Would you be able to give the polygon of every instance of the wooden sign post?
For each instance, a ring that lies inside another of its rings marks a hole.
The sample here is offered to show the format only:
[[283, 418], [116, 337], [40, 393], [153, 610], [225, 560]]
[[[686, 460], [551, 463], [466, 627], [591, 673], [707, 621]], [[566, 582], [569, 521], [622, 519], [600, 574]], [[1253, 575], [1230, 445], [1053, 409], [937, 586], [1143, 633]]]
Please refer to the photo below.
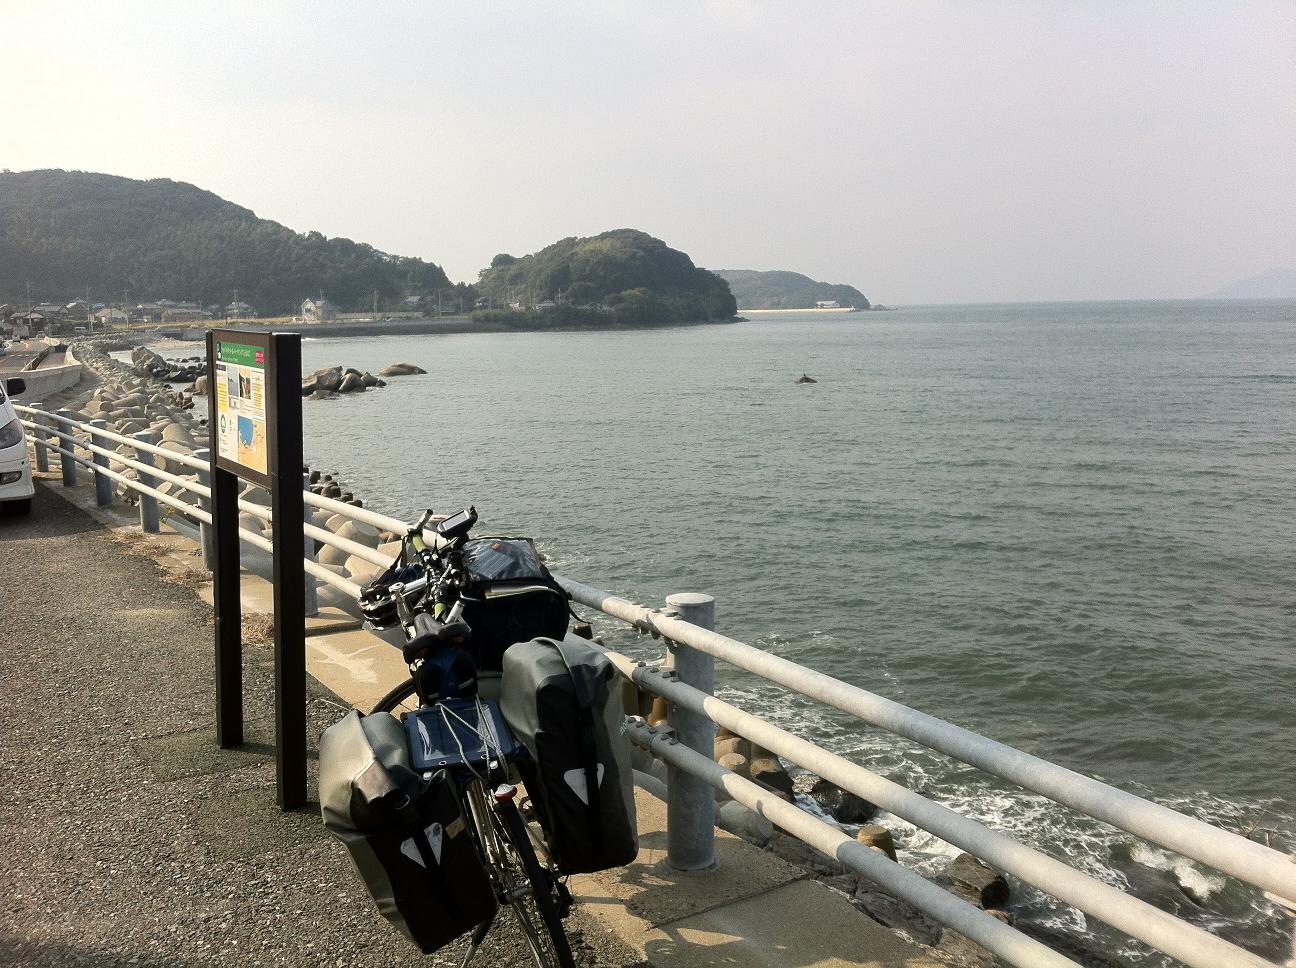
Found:
[[215, 550], [214, 585], [217, 738], [222, 748], [243, 744], [242, 655], [238, 493], [242, 479], [270, 489], [273, 524], [273, 553], [277, 802], [285, 810], [306, 803], [305, 655], [305, 580], [303, 560], [302, 436], [300, 335], [236, 330], [211, 330], [207, 336], [207, 358], [213, 530]]

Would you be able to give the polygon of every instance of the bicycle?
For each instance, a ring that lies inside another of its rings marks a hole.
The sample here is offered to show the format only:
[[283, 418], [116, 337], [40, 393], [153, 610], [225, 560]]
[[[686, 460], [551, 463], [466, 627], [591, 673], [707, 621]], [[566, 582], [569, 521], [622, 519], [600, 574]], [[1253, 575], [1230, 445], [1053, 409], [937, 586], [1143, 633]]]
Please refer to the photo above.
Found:
[[[408, 711], [425, 740], [421, 755], [413, 758], [418, 769], [446, 769], [454, 783], [474, 840], [500, 903], [512, 909], [538, 968], [576, 968], [562, 921], [571, 909], [572, 897], [552, 864], [539, 858], [537, 844], [544, 852], [544, 839], [533, 834], [520, 809], [510, 764], [528, 752], [511, 738], [495, 700], [480, 697], [456, 698], [447, 694], [475, 690], [475, 682], [463, 680], [473, 665], [464, 652], [472, 631], [461, 619], [462, 603], [456, 596], [465, 579], [457, 554], [476, 518], [475, 509], [471, 508], [439, 521], [429, 512], [409, 533], [393, 576], [401, 580], [367, 590], [361, 601], [369, 612], [394, 610], [407, 640], [403, 652], [412, 676], [378, 701], [372, 712], [394, 712], [417, 697], [417, 704]], [[473, 930], [463, 966], [473, 958], [494, 923], [494, 916]], [[435, 743], [428, 730], [427, 723], [444, 724]], [[434, 524], [432, 544], [425, 542], [423, 530]]]

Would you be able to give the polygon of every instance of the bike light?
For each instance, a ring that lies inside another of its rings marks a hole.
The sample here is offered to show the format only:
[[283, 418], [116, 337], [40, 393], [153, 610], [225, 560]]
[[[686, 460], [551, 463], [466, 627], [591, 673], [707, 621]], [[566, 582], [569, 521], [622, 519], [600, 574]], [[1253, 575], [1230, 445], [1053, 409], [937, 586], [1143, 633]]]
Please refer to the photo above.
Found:
[[23, 441], [24, 437], [23, 429], [18, 419], [15, 418], [0, 428], [0, 449], [3, 449], [14, 446]]
[[10, 472], [0, 473], [0, 486], [2, 486], [14, 483], [20, 480], [22, 476], [22, 471]]

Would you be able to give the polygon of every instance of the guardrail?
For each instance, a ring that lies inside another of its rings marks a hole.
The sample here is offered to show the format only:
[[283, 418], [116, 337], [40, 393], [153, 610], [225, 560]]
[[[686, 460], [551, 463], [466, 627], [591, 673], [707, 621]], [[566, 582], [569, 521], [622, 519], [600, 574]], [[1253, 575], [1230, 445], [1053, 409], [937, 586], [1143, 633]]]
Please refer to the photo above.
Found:
[[[758, 785], [715, 762], [713, 740], [717, 724], [865, 799], [1193, 968], [1273, 968], [1270, 962], [726, 702], [714, 697], [714, 660], [719, 659], [1163, 847], [1241, 879], [1296, 910], [1296, 862], [1284, 854], [713, 631], [715, 602], [706, 595], [671, 596], [663, 608], [650, 608], [559, 575], [573, 601], [668, 641], [672, 662], [654, 666], [610, 650], [608, 656], [624, 678], [669, 704], [669, 726], [653, 726], [632, 717], [626, 732], [633, 743], [667, 763], [668, 860], [682, 870], [704, 870], [714, 864], [715, 789], [1016, 966], [1079, 967], [1074, 962]], [[128, 437], [109, 431], [102, 421], [79, 422], [67, 413], [18, 406], [32, 435], [37, 469], [49, 471], [48, 451], [59, 453], [64, 485], [76, 484], [77, 466], [94, 472], [98, 503], [112, 502], [112, 480], [140, 493], [140, 527], [158, 531], [157, 501], [201, 526], [211, 524], [211, 514], [200, 505], [212, 493], [203, 480], [159, 470], [153, 459], [160, 456], [204, 475], [210, 467], [205, 457], [162, 448], [147, 431]], [[405, 521], [306, 492], [305, 503], [399, 535], [409, 527]], [[308, 524], [307, 536], [381, 567], [391, 559], [377, 550]], [[352, 597], [361, 587], [305, 557], [306, 572]], [[270, 508], [240, 499], [238, 509], [272, 523]], [[194, 504], [158, 490], [153, 481], [169, 482], [198, 499]], [[269, 539], [240, 527], [240, 540], [265, 550], [273, 548]], [[133, 448], [133, 458], [107, 448], [107, 442]], [[114, 463], [140, 474], [138, 482], [111, 468]]]
[[[58, 453], [64, 486], [76, 485], [78, 467], [84, 467], [95, 476], [97, 503], [103, 507], [114, 502], [113, 483], [122, 485], [139, 494], [140, 527], [146, 532], [155, 533], [160, 529], [159, 504], [163, 504], [197, 526], [204, 546], [204, 561], [210, 569], [208, 528], [213, 524], [208, 504], [212, 491], [204, 479], [211, 467], [205, 449], [189, 454], [159, 446], [155, 433], [141, 432], [128, 437], [108, 430], [105, 421], [79, 421], [67, 411], [49, 412], [38, 406], [14, 405], [22, 423], [31, 432], [36, 470], [49, 471], [49, 453]], [[306, 491], [302, 495], [307, 506], [333, 512], [382, 530], [403, 533], [409, 526], [398, 519]], [[392, 557], [307, 522], [303, 529], [310, 538], [385, 569]], [[308, 601], [312, 600], [312, 581], [327, 583], [352, 599], [359, 595], [361, 586], [321, 565], [310, 556], [304, 556], [304, 567], [308, 575]], [[263, 535], [239, 526], [240, 541], [264, 551], [271, 552], [274, 545]], [[238, 510], [272, 524], [270, 508], [240, 498]], [[192, 470], [192, 475], [173, 474], [157, 466], [157, 457]], [[158, 483], [170, 483], [192, 497], [191, 501], [159, 490]], [[108, 443], [132, 448], [132, 457], [109, 448]], [[137, 482], [111, 466], [115, 465], [140, 474]]]

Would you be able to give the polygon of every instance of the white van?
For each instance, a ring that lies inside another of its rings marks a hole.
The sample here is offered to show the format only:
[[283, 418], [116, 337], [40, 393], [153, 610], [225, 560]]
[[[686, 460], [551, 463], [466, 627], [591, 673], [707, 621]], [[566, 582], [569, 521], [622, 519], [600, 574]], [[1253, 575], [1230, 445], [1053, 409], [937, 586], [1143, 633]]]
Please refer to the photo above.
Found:
[[30, 513], [34, 489], [24, 430], [9, 398], [24, 392], [26, 388], [24, 379], [10, 378], [0, 382], [0, 512]]

